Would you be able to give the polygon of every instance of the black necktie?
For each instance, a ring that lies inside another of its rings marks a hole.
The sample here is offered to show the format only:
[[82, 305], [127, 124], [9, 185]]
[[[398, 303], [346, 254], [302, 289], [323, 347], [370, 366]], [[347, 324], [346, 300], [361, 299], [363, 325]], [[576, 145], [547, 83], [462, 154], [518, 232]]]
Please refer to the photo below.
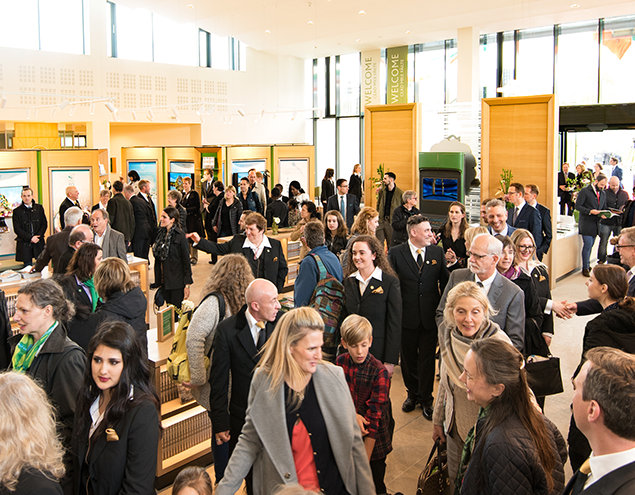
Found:
[[265, 323], [259, 320], [256, 324], [259, 329], [260, 329], [258, 335], [257, 344], [257, 348], [259, 352], [265, 344], [266, 342], [266, 332]]
[[476, 283], [478, 287], [483, 288], [484, 288], [484, 284], [480, 281], [477, 281]]
[[421, 270], [423, 266], [424, 262], [423, 263], [422, 251], [421, 249], [417, 249], [417, 256], [416, 261], [419, 268]]

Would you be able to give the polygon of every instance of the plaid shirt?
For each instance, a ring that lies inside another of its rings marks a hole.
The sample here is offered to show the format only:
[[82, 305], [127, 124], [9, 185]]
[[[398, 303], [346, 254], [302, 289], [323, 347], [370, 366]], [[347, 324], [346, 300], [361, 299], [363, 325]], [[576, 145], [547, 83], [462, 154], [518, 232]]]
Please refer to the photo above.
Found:
[[355, 363], [347, 352], [337, 357], [336, 364], [343, 368], [355, 407], [357, 413], [367, 419], [369, 423], [366, 427], [369, 437], [375, 439], [375, 445], [370, 460], [384, 459], [392, 450], [392, 437], [394, 429], [394, 421], [392, 417], [389, 395], [390, 381], [384, 364], [369, 353], [365, 361], [360, 364]]

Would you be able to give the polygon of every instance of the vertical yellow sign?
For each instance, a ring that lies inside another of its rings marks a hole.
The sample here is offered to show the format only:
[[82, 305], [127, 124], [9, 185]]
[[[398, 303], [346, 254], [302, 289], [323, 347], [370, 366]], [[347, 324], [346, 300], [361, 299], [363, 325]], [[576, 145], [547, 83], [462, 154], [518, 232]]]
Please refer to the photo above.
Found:
[[387, 88], [386, 99], [387, 104], [402, 104], [408, 102], [408, 46], [395, 47], [388, 48], [386, 52], [387, 68]]

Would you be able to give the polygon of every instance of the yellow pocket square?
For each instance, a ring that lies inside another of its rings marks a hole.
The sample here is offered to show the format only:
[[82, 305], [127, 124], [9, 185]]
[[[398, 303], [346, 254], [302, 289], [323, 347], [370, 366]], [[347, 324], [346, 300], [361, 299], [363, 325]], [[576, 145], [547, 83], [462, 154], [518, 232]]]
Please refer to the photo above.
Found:
[[275, 258], [271, 261], [275, 262], [278, 261], [278, 257], [274, 257]]
[[119, 441], [119, 438], [115, 430], [111, 428], [107, 428], [105, 431], [107, 439], [107, 442], [112, 442]]
[[431, 260], [431, 264], [433, 265], [437, 264], [437, 260], [436, 259], [432, 259], [434, 260]]
[[546, 276], [545, 278], [542, 274], [539, 279], [540, 282], [542, 282], [546, 280]]
[[384, 293], [383, 288], [381, 286], [376, 289], [372, 290], [372, 293], [375, 294], [382, 294]]

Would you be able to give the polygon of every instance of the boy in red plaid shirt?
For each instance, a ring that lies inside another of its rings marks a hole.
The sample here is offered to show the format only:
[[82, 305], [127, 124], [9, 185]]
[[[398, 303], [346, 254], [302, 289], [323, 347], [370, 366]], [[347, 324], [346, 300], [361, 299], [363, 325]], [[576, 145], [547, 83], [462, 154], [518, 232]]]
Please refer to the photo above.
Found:
[[366, 318], [353, 313], [344, 320], [340, 329], [342, 345], [348, 352], [337, 357], [336, 364], [343, 368], [356, 410], [358, 423], [360, 427], [369, 459], [377, 494], [387, 494], [384, 479], [387, 455], [392, 451], [392, 439], [394, 428], [389, 395], [390, 379], [384, 364], [369, 353], [372, 342], [372, 326]]

